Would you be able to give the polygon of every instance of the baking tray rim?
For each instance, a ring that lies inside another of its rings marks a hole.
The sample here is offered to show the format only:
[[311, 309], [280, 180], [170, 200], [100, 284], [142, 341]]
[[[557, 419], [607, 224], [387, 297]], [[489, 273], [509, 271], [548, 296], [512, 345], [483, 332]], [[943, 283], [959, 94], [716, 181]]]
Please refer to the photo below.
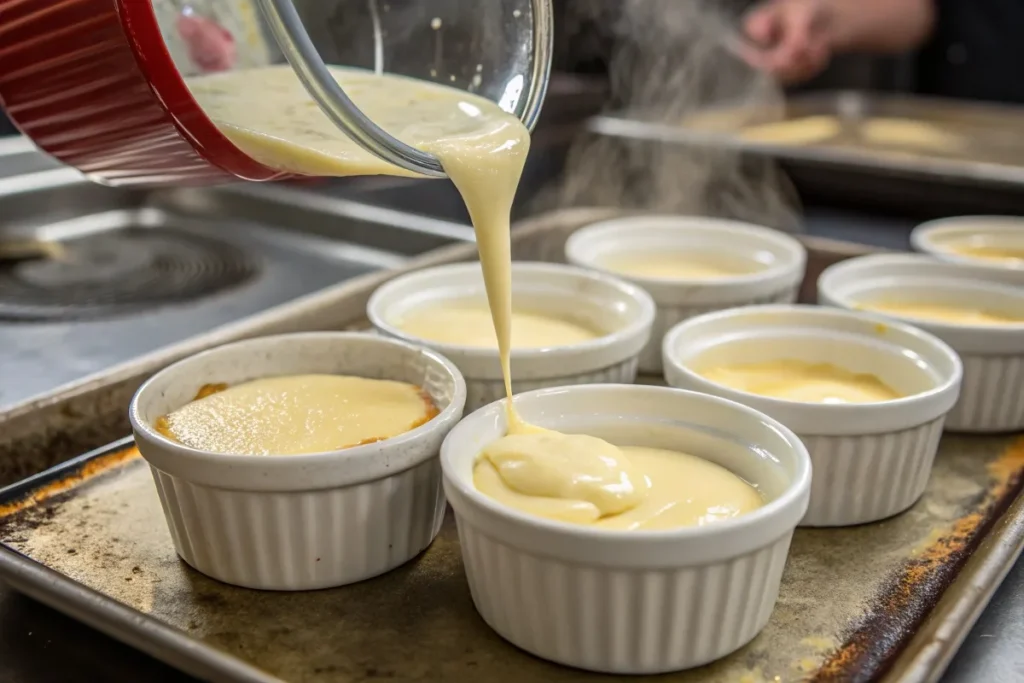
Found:
[[953, 178], [985, 183], [1024, 185], [1024, 168], [991, 162], [969, 161], [953, 161], [939, 158], [898, 154], [884, 157], [872, 153], [836, 148], [826, 148], [808, 145], [784, 145], [747, 141], [730, 134], [702, 132], [675, 126], [632, 120], [611, 115], [592, 117], [586, 124], [587, 130], [600, 135], [649, 142], [660, 142], [699, 146], [715, 146], [741, 152], [773, 157], [782, 162], [793, 161], [823, 166], [920, 175], [941, 179]]
[[[883, 680], [904, 683], [937, 683], [1003, 582], [1018, 560], [1024, 553], [1024, 490], [996, 518], [988, 532], [983, 535], [981, 543], [958, 573], [953, 583], [948, 586], [938, 604], [931, 610], [919, 629], [906, 644], [902, 655], [897, 656], [890, 671], [883, 676]], [[957, 584], [966, 580], [977, 590], [965, 590], [951, 598], [951, 592]], [[962, 619], [956, 619], [956, 614], [964, 614]], [[923, 646], [918, 647], [920, 641], [924, 641]]]
[[[204, 644], [154, 617], [138, 611], [19, 552], [0, 541], [0, 576], [19, 592], [187, 674], [204, 679], [251, 683], [282, 683], [279, 679], [231, 655]], [[133, 447], [135, 438], [128, 436], [0, 489], [0, 503], [17, 500], [44, 484], [76, 471], [94, 459]]]
[[[665, 142], [702, 147], [712, 146], [755, 155], [768, 156], [779, 160], [834, 168], [919, 176], [940, 179], [1015, 185], [1024, 184], [1024, 166], [994, 161], [982, 161], [909, 153], [890, 153], [814, 145], [786, 145], [746, 140], [738, 136], [736, 127], [723, 131], [701, 131], [692, 127], [632, 119], [622, 113], [612, 111], [591, 117], [584, 124], [585, 129], [594, 134], [641, 141]], [[858, 111], [873, 107], [903, 104], [922, 108], [957, 109], [969, 114], [983, 114], [993, 117], [1002, 116], [1008, 118], [1020, 116], [1024, 108], [996, 103], [959, 101], [941, 98], [846, 89], [797, 94], [778, 102], [759, 107], [748, 102], [725, 102], [700, 110], [708, 113], [737, 111], [782, 110], [791, 107], [801, 109], [819, 107], [840, 108], [844, 100], [856, 100]]]

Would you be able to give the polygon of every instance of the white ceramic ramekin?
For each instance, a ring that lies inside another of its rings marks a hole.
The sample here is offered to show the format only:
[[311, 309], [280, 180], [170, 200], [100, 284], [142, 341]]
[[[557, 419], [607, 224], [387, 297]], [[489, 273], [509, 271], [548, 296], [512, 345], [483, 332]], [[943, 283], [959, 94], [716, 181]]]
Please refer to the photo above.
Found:
[[[1024, 290], [994, 281], [988, 270], [956, 263], [941, 262], [924, 255], [877, 255], [856, 258], [835, 264], [824, 271], [818, 281], [819, 303], [857, 310], [863, 303], [875, 300], [954, 305], [1009, 312], [1024, 319]], [[949, 344], [959, 355], [963, 364], [963, 379], [959, 402], [946, 417], [945, 430], [971, 432], [1004, 432], [1024, 429], [1024, 323], [1001, 325], [966, 325], [932, 321], [883, 313], [929, 332]]]
[[[749, 224], [713, 218], [677, 216], [633, 216], [596, 223], [575, 232], [566, 242], [565, 253], [568, 263], [616, 275], [643, 287], [654, 299], [657, 309], [652, 336], [640, 359], [640, 372], [658, 374], [662, 372], [661, 344], [665, 333], [677, 323], [693, 316], [730, 307], [761, 303], [791, 303], [795, 301], [806, 269], [806, 251], [800, 242], [782, 232]], [[714, 279], [673, 279], [644, 277], [615, 273], [602, 264], [611, 253], [665, 251], [689, 250], [696, 254], [716, 254], [761, 268], [748, 274]]]
[[[308, 590], [342, 585], [379, 575], [413, 558], [430, 544], [439, 531], [445, 508], [438, 454], [444, 436], [463, 416], [465, 383], [453, 364], [435, 352], [368, 334], [323, 332], [272, 336], [225, 345], [175, 363], [148, 380], [131, 401], [130, 416], [138, 449], [150, 465], [175, 547], [182, 559], [197, 570], [220, 581], [249, 588], [277, 590]], [[192, 400], [200, 386], [210, 383], [236, 384], [258, 378], [309, 373], [344, 374], [409, 382], [424, 388], [441, 413], [417, 429], [377, 443], [317, 454], [281, 456], [224, 455], [193, 449], [166, 438], [152, 427], [156, 420]]]
[[[946, 415], [957, 400], [963, 368], [955, 352], [940, 340], [916, 328], [880, 316], [813, 306], [778, 305], [750, 307], [707, 314], [679, 324], [666, 336], [663, 347], [666, 377], [671, 386], [717, 395], [748, 405], [782, 422], [795, 431], [806, 444], [815, 469], [810, 505], [802, 526], [844, 526], [880, 520], [909, 508], [925, 492]], [[706, 379], [695, 371], [721, 364], [764, 362], [789, 359], [831, 363], [855, 372], [874, 374], [906, 397], [895, 400], [868, 404], [816, 404], [782, 400], [739, 391]]]
[[[546, 387], [601, 383], [631, 383], [636, 379], [638, 356], [650, 337], [655, 308], [650, 296], [639, 287], [610, 276], [560, 264], [517, 262], [512, 265], [513, 302], [533, 311], [575, 321], [606, 334], [594, 340], [570, 345], [532, 349], [512, 349], [510, 362], [514, 389], [517, 393]], [[486, 299], [480, 263], [470, 263], [437, 267], [408, 274], [381, 286], [368, 301], [367, 314], [376, 330], [386, 335], [432, 348], [443, 354], [458, 366], [467, 382], [467, 410], [472, 410], [503, 397], [505, 393], [497, 349], [445, 344], [408, 335], [394, 323], [408, 312], [418, 307], [435, 305], [446, 300]]]
[[479, 492], [473, 485], [473, 466], [483, 446], [506, 434], [505, 407], [497, 402], [470, 415], [451, 432], [441, 449], [445, 491], [456, 515], [462, 554], [473, 601], [486, 623], [507, 640], [538, 657], [587, 670], [623, 674], [651, 674], [700, 666], [737, 650], [763, 629], [773, 611], [793, 531], [807, 507], [812, 468], [805, 448], [789, 429], [757, 412], [726, 400], [661, 387], [618, 385], [599, 385], [549, 389], [517, 395], [514, 403], [528, 422], [566, 432], [591, 434], [621, 445], [657, 447], [689, 452], [722, 465], [761, 488], [768, 504], [748, 515], [706, 526], [663, 531], [611, 531], [538, 518], [506, 507]]
[[974, 265], [988, 270], [1009, 284], [1024, 286], [1024, 264], [1001, 263], [996, 261], [960, 254], [952, 250], [955, 245], [974, 240], [993, 246], [1003, 245], [1024, 251], [1024, 217], [1004, 216], [961, 216], [925, 222], [912, 231], [910, 239], [914, 249], [947, 261]]

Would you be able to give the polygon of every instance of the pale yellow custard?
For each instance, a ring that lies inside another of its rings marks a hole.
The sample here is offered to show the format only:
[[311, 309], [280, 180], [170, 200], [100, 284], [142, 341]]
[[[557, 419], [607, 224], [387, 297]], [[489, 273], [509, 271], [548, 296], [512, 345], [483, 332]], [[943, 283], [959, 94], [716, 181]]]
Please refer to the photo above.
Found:
[[[963, 138], [926, 122], [909, 119], [873, 117], [862, 121], [851, 121], [846, 124], [859, 135], [861, 139], [870, 144], [881, 147], [910, 148], [928, 152], [951, 153], [961, 150], [965, 144]], [[811, 145], [831, 142], [837, 139], [844, 130], [844, 122], [835, 116], [818, 115], [751, 126], [741, 131], [741, 137], [752, 142], [786, 145]]]
[[963, 138], [932, 124], [918, 120], [880, 117], [870, 118], [860, 124], [860, 132], [864, 139], [873, 145], [884, 146], [914, 148], [926, 151], [952, 153], [965, 146]]
[[157, 428], [168, 437], [193, 448], [217, 453], [247, 455], [294, 455], [325, 452], [375, 442], [404, 433], [430, 420], [439, 412], [420, 387], [401, 382], [334, 375], [298, 375], [260, 379], [213, 391], [200, 392], [200, 397], [157, 421]]
[[945, 251], [961, 256], [1015, 266], [1024, 266], [1024, 248], [966, 243], [952, 244], [945, 247]]
[[[333, 124], [310, 97], [287, 64], [204, 76], [187, 80], [190, 91], [224, 134], [251, 156], [274, 168], [310, 175], [416, 175], [379, 159], [359, 146]], [[499, 166], [513, 171], [506, 183], [513, 193], [520, 173], [514, 170], [516, 158], [525, 158], [530, 136], [517, 118], [502, 111], [495, 103], [463, 91], [416, 79], [333, 66], [329, 69], [364, 115], [407, 144], [435, 153], [458, 186], [461, 176], [490, 169], [490, 177], [482, 181], [494, 184], [502, 183]], [[495, 188], [495, 203], [503, 203], [503, 193]]]
[[755, 272], [761, 268], [753, 264], [748, 268], [730, 267], [677, 252], [628, 252], [606, 256], [598, 261], [601, 266], [613, 272], [640, 277], [675, 279], [712, 279], [737, 276]]
[[[490, 312], [485, 304], [471, 301], [459, 302], [453, 301], [424, 307], [410, 312], [394, 323], [398, 328], [410, 335], [439, 343], [478, 347], [497, 347], [497, 340]], [[538, 313], [513, 309], [512, 315], [512, 348], [542, 348], [575, 344], [592, 340], [600, 336], [598, 332], [568, 320], [556, 318]]]
[[797, 402], [838, 404], [880, 402], [901, 398], [900, 394], [874, 375], [866, 373], [856, 373], [828, 363], [813, 363], [797, 360], [786, 359], [766, 362], [734, 364], [712, 367], [698, 372], [710, 381], [744, 392]]
[[938, 322], [968, 325], [1008, 325], [1024, 323], [1024, 317], [1005, 314], [980, 308], [956, 306], [937, 304], [883, 302], [873, 302], [857, 305], [858, 309], [877, 311], [894, 315]]
[[636, 447], [617, 448], [599, 439], [583, 436], [533, 434], [508, 436], [485, 448], [474, 469], [474, 485], [478, 490], [503, 504], [526, 513], [555, 520], [615, 530], [660, 530], [703, 525], [749, 513], [765, 504], [763, 498], [754, 487], [720, 466], [693, 455], [657, 449]]
[[842, 131], [841, 122], [834, 116], [819, 115], [790, 120], [767, 123], [751, 126], [741, 131], [740, 136], [744, 139], [754, 142], [785, 145], [807, 145], [821, 143], [837, 137]]

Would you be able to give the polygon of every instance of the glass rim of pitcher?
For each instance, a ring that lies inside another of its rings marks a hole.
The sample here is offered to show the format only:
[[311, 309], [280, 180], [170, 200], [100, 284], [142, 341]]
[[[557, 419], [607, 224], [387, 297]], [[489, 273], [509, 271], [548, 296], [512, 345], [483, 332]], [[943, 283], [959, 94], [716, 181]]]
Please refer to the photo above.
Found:
[[[359, 109], [333, 77], [310, 38], [292, 0], [258, 0], [271, 32], [286, 59], [307, 91], [327, 117], [351, 139], [368, 152], [400, 168], [428, 177], [448, 177], [436, 156], [405, 143], [385, 131]], [[517, 116], [526, 128], [532, 131], [539, 117], [549, 81], [553, 49], [553, 10], [550, 0], [531, 0], [533, 31], [531, 62], [528, 87]]]

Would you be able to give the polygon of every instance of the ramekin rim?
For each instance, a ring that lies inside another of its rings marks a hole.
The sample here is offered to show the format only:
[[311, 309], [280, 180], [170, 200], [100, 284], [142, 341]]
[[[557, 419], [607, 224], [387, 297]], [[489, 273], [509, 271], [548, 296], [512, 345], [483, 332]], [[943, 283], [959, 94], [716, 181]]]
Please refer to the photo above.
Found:
[[[963, 267], [965, 276], [962, 281], [970, 284], [973, 289], [988, 290], [1003, 295], [1019, 298], [1024, 302], [1024, 290], [1009, 285], [1001, 281], [968, 277], [973, 265], [958, 261], [944, 261], [936, 260], [925, 254], [876, 254], [852, 258], [833, 264], [822, 271], [817, 282], [819, 296], [839, 303], [845, 308], [851, 310], [864, 310], [855, 308], [855, 301], [845, 293], [840, 293], [834, 279], [867, 264], [869, 260], [873, 263], [898, 265], [903, 263], [909, 266], [933, 268], [938, 271], [946, 270], [950, 272]], [[1011, 334], [1024, 336], [1024, 321], [1000, 324], [968, 324], [917, 318], [887, 312], [886, 316], [927, 331], [935, 330], [937, 334], [957, 332], [971, 332], [993, 334]]]
[[[685, 320], [674, 326], [666, 334], [663, 341], [663, 359], [675, 371], [684, 375], [694, 384], [709, 387], [737, 402], [749, 401], [777, 409], [787, 410], [804, 409], [837, 415], [854, 412], [862, 413], [869, 410], [883, 410], [904, 409], [936, 399], [946, 393], [957, 389], [962, 381], [963, 367], [960, 357], [947, 343], [930, 333], [898, 320], [864, 312], [804, 304], [765, 304], [711, 312]], [[944, 355], [953, 367], [953, 372], [931, 389], [895, 399], [870, 403], [846, 404], [813, 403], [780, 399], [742, 391], [708, 380], [688, 367], [667, 350], [677, 348], [677, 339], [690, 328], [713, 319], [733, 317], [755, 311], [770, 313], [774, 311], [785, 312], [802, 311], [813, 315], [855, 317], [911, 335], [930, 345]], [[841, 436], [836, 432], [822, 435]], [[906, 425], [912, 427], [919, 423]]]
[[[642, 286], [677, 287], [700, 286], [711, 289], [741, 286], [753, 286], [766, 281], [784, 280], [786, 276], [806, 266], [807, 254], [805, 246], [792, 236], [780, 231], [752, 223], [711, 217], [689, 216], [674, 216], [665, 214], [650, 216], [629, 216], [602, 220], [587, 225], [575, 231], [566, 241], [565, 250], [566, 258], [575, 265], [616, 277], [623, 277]], [[665, 224], [651, 227], [666, 227], [672, 222], [698, 221], [712, 223], [739, 232], [754, 233], [769, 241], [773, 241], [785, 251], [788, 259], [764, 269], [744, 274], [712, 278], [670, 278], [618, 273], [590, 259], [582, 258], [578, 253], [581, 243], [588, 239], [595, 240], [605, 236], [600, 234], [642, 229], [638, 227], [629, 228], [628, 224], [633, 222], [663, 220]], [[768, 294], [783, 290], [792, 284], [780, 281]]]
[[[639, 286], [611, 274], [597, 272], [569, 264], [562, 264], [534, 261], [515, 261], [512, 265], [513, 271], [527, 269], [542, 272], [562, 272], [601, 281], [614, 287], [640, 306], [640, 314], [623, 328], [590, 340], [566, 345], [526, 349], [511, 348], [510, 360], [520, 363], [526, 363], [535, 360], [585, 353], [598, 353], [625, 343], [642, 334], [654, 324], [656, 306], [651, 296]], [[472, 262], [435, 266], [407, 273], [384, 284], [373, 293], [367, 303], [367, 316], [373, 326], [390, 336], [415, 346], [427, 346], [445, 355], [449, 354], [468, 359], [488, 359], [498, 357], [497, 348], [470, 346], [437, 342], [409, 334], [389, 322], [381, 308], [381, 300], [393, 290], [415, 278], [451, 271], [467, 271], [479, 268], [479, 263]], [[623, 358], [616, 358], [611, 363], [618, 362]]]
[[597, 542], [653, 543], [671, 540], [698, 542], [728, 533], [739, 533], [754, 525], [770, 523], [771, 519], [783, 516], [795, 505], [799, 505], [801, 497], [809, 496], [812, 466], [809, 452], [798, 436], [782, 423], [752, 408], [724, 398], [676, 388], [647, 385], [596, 384], [545, 388], [517, 394], [514, 399], [542, 399], [551, 394], [604, 391], [612, 392], [627, 390], [669, 395], [682, 392], [692, 398], [719, 404], [742, 413], [747, 417], [758, 420], [779, 433], [790, 446], [797, 462], [798, 473], [787, 484], [783, 493], [756, 510], [738, 517], [702, 526], [693, 526], [662, 530], [620, 530], [599, 528], [559, 521], [531, 515], [503, 505], [478, 491], [461, 477], [451, 475], [450, 454], [452, 448], [447, 441], [457, 438], [459, 429], [469, 429], [474, 421], [484, 419], [488, 413], [504, 409], [504, 399], [493, 402], [466, 416], [446, 438], [441, 450], [441, 465], [444, 478], [453, 484], [461, 496], [492, 514], [526, 528]]
[[[403, 341], [360, 332], [340, 331], [313, 331], [270, 335], [239, 340], [211, 348], [178, 360], [150, 376], [135, 392], [129, 406], [129, 420], [134, 432], [186, 462], [201, 463], [228, 463], [251, 467], [265, 466], [269, 463], [287, 463], [289, 467], [300, 468], [329, 463], [340, 458], [363, 461], [377, 457], [381, 449], [398, 447], [415, 442], [457, 420], [464, 408], [467, 394], [466, 382], [460, 371], [452, 362], [436, 351]], [[269, 340], [294, 339], [298, 341], [315, 338], [334, 339], [343, 342], [348, 339], [371, 340], [383, 346], [399, 347], [418, 352], [443, 368], [454, 382], [455, 391], [448, 405], [428, 421], [408, 431], [380, 441], [348, 448], [309, 454], [261, 456], [232, 453], [219, 453], [196, 448], [176, 442], [163, 435], [141, 417], [139, 405], [141, 400], [162, 375], [180, 370], [183, 366], [207, 355], [252, 345]], [[380, 477], [366, 477], [364, 481], [373, 480]]]
[[[968, 229], [967, 223], [971, 221], [999, 221], [1016, 222], [1024, 226], [1024, 217], [1010, 215], [988, 214], [978, 214], [947, 217], [926, 221], [915, 226], [910, 234], [911, 246], [921, 252], [934, 255], [952, 262], [968, 264], [991, 270], [1020, 273], [1024, 271], [1024, 265], [1018, 265], [995, 262], [963, 255], [939, 248], [935, 237], [944, 232], [953, 232]], [[1010, 226], [992, 226], [987, 230], [995, 233], [1014, 231]], [[986, 230], [977, 230], [983, 235]]]

